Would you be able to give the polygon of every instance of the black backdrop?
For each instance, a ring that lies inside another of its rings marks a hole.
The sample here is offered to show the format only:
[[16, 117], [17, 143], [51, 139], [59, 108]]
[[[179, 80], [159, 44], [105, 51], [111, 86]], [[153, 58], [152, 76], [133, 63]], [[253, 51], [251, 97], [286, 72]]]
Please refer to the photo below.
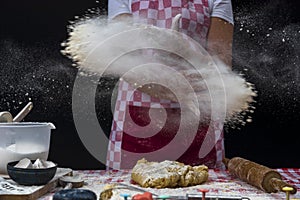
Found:
[[[91, 0], [72, 1], [68, 0], [43, 0], [11, 1], [5, 0], [0, 2], [0, 110], [8, 110], [15, 114], [30, 100], [34, 102], [34, 110], [26, 117], [26, 121], [49, 121], [54, 123], [57, 128], [52, 135], [49, 159], [58, 163], [62, 166], [71, 167], [75, 169], [88, 169], [101, 168], [105, 167], [89, 154], [82, 144], [78, 136], [74, 125], [72, 113], [72, 88], [77, 71], [72, 65], [71, 61], [60, 54], [60, 45], [67, 37], [67, 26], [70, 20], [74, 20], [74, 16], [85, 14], [89, 9], [100, 8], [100, 12], [104, 14], [107, 7], [107, 2], [102, 0], [98, 2]], [[300, 142], [296, 139], [299, 133], [300, 111], [299, 107], [300, 89], [299, 84], [300, 70], [300, 22], [298, 18], [297, 2], [287, 1], [267, 1], [233, 0], [233, 6], [235, 18], [235, 26], [233, 50], [233, 70], [243, 73], [248, 80], [255, 84], [258, 94], [255, 113], [252, 114], [253, 122], [236, 129], [227, 128], [225, 132], [226, 157], [241, 156], [271, 167], [300, 167], [300, 161], [298, 157]], [[111, 90], [115, 80], [107, 77], [101, 80], [97, 98], [108, 106], [97, 106], [98, 117], [104, 132], [109, 133], [112, 114], [109, 109]]]

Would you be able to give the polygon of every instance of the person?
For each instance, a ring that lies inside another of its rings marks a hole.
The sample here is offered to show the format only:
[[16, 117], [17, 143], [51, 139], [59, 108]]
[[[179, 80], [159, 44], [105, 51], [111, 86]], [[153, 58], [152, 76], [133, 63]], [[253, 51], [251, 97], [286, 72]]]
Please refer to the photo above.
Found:
[[[141, 157], [147, 157], [147, 153], [159, 152], [166, 145], [175, 137], [179, 127], [180, 119], [180, 105], [171, 100], [155, 98], [142, 90], [136, 90], [124, 81], [120, 81], [118, 91], [108, 148], [107, 159], [106, 164], [108, 168], [121, 169], [132, 168]], [[128, 18], [138, 19], [142, 18], [146, 19], [146, 23], [163, 28], [171, 28], [173, 19], [177, 14], [181, 14], [181, 17], [178, 31], [186, 34], [201, 44], [207, 51], [210, 55], [219, 57], [228, 67], [231, 67], [232, 59], [233, 17], [232, 6], [230, 0], [108, 0], [108, 18], [114, 20], [120, 20]], [[215, 138], [210, 138], [215, 141], [215, 145], [205, 157], [199, 157], [199, 150], [208, 131], [208, 125], [200, 123], [196, 135], [184, 150], [180, 149], [177, 150], [183, 152], [176, 160], [186, 164], [195, 165], [204, 164], [211, 168], [224, 168], [222, 161], [225, 155], [223, 131], [223, 123], [215, 124], [212, 131], [220, 134], [214, 134]], [[147, 125], [151, 124], [150, 112], [162, 112], [152, 110], [158, 102], [165, 110], [167, 117], [166, 121], [156, 133], [156, 134], [149, 137], [139, 137], [139, 134], [147, 129]], [[168, 155], [159, 155], [164, 159], [168, 159]], [[137, 125], [144, 128], [139, 130], [132, 123]]]

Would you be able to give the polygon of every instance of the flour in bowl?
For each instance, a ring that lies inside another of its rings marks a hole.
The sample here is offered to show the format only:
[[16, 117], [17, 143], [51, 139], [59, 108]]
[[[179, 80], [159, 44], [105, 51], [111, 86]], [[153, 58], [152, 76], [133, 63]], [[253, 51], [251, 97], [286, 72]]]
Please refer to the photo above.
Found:
[[7, 163], [15, 161], [18, 161], [24, 158], [29, 158], [27, 159], [35, 160], [39, 158], [42, 159], [47, 160], [49, 151], [42, 145], [26, 142], [27, 143], [17, 144], [13, 144], [6, 147], [7, 148], [0, 147], [0, 174], [7, 174], [7, 170], [6, 167]]

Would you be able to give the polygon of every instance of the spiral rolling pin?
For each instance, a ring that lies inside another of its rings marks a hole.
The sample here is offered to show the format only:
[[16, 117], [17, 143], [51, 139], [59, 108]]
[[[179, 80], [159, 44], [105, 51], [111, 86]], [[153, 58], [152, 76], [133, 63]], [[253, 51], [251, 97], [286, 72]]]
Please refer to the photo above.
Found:
[[295, 194], [298, 190], [293, 186], [287, 183], [282, 180], [282, 177], [279, 172], [276, 171], [267, 167], [248, 160], [240, 157], [235, 157], [231, 159], [224, 159], [224, 163], [228, 169], [229, 173], [254, 186], [268, 193], [271, 193], [280, 191], [285, 192], [283, 189], [284, 187], [288, 187], [292, 188], [291, 194]]

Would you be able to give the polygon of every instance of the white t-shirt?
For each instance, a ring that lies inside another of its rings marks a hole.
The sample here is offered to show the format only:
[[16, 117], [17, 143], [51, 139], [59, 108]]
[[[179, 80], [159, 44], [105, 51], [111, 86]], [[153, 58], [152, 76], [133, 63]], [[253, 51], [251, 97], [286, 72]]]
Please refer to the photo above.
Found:
[[[208, 0], [208, 1], [211, 17], [218, 17], [223, 19], [227, 21], [232, 24], [234, 23], [233, 18], [233, 14], [231, 0]], [[131, 13], [131, 0], [109, 0], [108, 3], [108, 17], [111, 19], [120, 14], [129, 13]]]

